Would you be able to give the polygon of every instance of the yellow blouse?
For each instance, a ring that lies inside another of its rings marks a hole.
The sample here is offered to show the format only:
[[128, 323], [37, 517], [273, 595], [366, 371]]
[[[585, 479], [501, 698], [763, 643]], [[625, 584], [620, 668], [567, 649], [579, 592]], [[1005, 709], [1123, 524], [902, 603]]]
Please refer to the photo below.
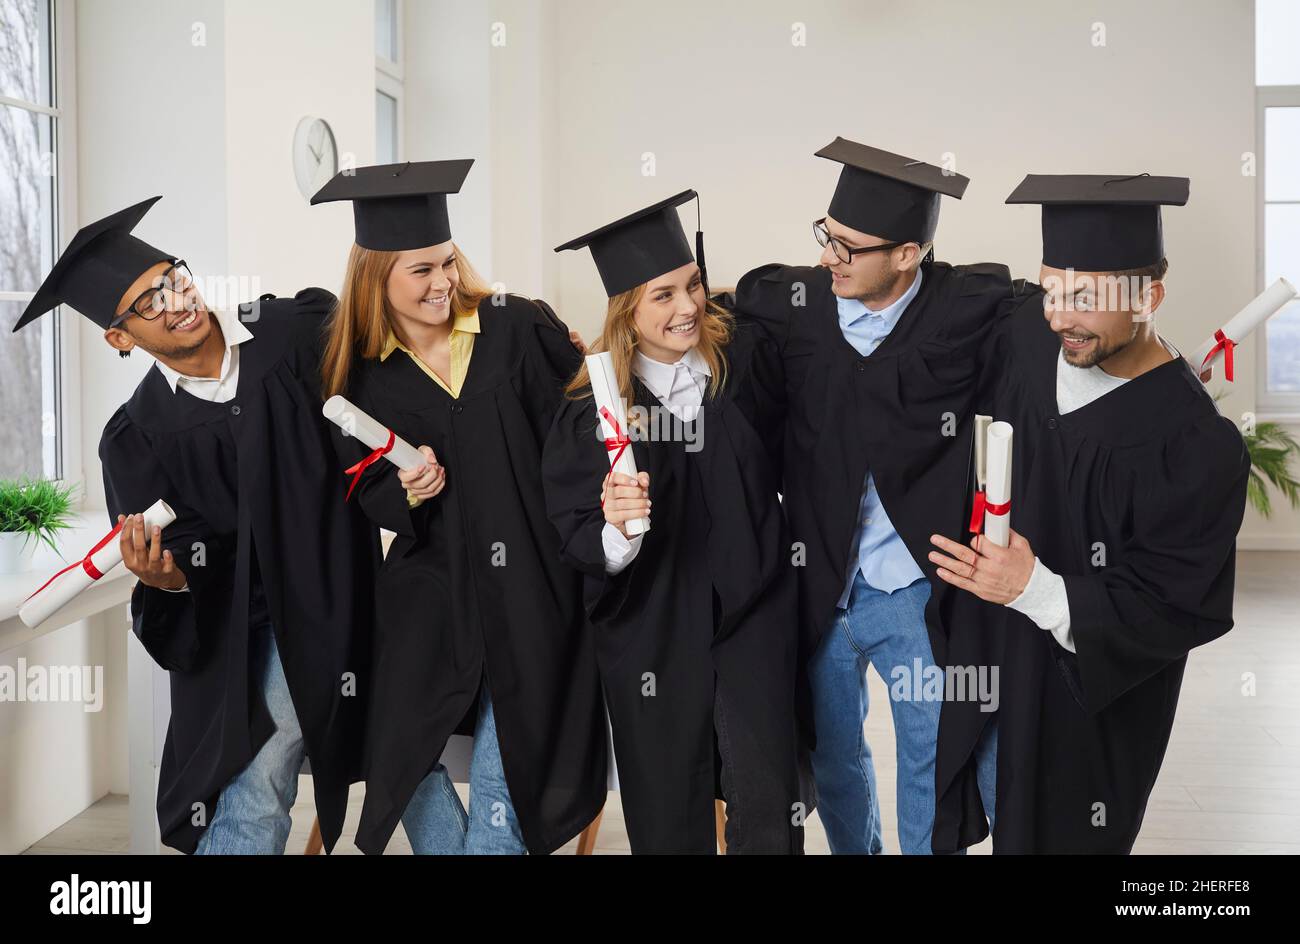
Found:
[[450, 385], [445, 381], [414, 352], [405, 346], [390, 329], [385, 345], [379, 359], [384, 362], [394, 350], [402, 350], [417, 364], [424, 373], [454, 398], [459, 397], [468, 369], [472, 354], [475, 337], [480, 331], [479, 315], [477, 310], [469, 314], [457, 316], [453, 322], [449, 344]]
[[[449, 344], [449, 363], [451, 378], [450, 385], [445, 381], [414, 352], [405, 346], [390, 329], [380, 357], [380, 361], [385, 361], [394, 350], [400, 350], [406, 353], [423, 372], [455, 399], [459, 395], [466, 377], [472, 353], [475, 337], [480, 331], [480, 323], [477, 310], [467, 315], [457, 316], [453, 323]], [[418, 507], [423, 501], [407, 490], [408, 503], [411, 508]]]

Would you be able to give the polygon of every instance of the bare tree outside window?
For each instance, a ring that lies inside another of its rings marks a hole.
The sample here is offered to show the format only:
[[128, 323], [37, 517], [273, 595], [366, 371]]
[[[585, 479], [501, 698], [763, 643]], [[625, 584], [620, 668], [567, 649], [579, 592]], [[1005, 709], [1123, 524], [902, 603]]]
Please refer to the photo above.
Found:
[[54, 106], [51, 73], [53, 42], [49, 0], [0, 0], [0, 94], [7, 102], [0, 105], [0, 478], [55, 475], [53, 440], [60, 430], [55, 405], [57, 324], [52, 314], [14, 334], [10, 331], [53, 261], [56, 206], [55, 116], [43, 111]]

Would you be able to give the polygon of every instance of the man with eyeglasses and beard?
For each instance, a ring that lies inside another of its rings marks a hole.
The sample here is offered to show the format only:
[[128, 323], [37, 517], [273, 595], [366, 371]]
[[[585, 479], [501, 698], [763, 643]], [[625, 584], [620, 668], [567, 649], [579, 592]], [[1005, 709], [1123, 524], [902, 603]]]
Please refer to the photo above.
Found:
[[[171, 716], [162, 760], [157, 806], [163, 842], [184, 852], [204, 854], [283, 853], [304, 755], [311, 761], [316, 808], [326, 849], [332, 848], [342, 829], [349, 786], [359, 775], [373, 579], [379, 550], [357, 508], [347, 505], [318, 397], [319, 339], [336, 299], [323, 289], [306, 289], [290, 300], [267, 296], [234, 312], [208, 311], [183, 261], [131, 235], [157, 196], [91, 224], [75, 235], [13, 330], [66, 303], [103, 329], [105, 341], [125, 357], [138, 347], [156, 359], [129, 400], [114, 413], [103, 432], [99, 449], [109, 513], [117, 525], [124, 564], [139, 579], [130, 601], [134, 631], [155, 661], [170, 672]], [[146, 534], [141, 511], [161, 498], [177, 513], [174, 523]]]
[[[913, 683], [987, 652], [958, 621], [953, 607], [962, 603], [928, 560], [930, 534], [957, 532], [966, 513], [980, 347], [1011, 288], [1008, 270], [1000, 265], [955, 266], [932, 260], [940, 196], [961, 197], [968, 179], [939, 167], [838, 138], [816, 155], [844, 164], [826, 216], [813, 225], [823, 250], [818, 267], [767, 265], [746, 274], [737, 285], [736, 315], [764, 326], [783, 354], [787, 405], [783, 494], [794, 543], [792, 562], [799, 574], [802, 660], [806, 667], [804, 711], [820, 814], [833, 853], [881, 853], [880, 809], [872, 756], [863, 732], [868, 704], [866, 670], [872, 664], [889, 687], [897, 747], [897, 808], [899, 843], [904, 854], [955, 851], [984, 837], [992, 818], [996, 731], [990, 707], [973, 700], [945, 703], [945, 688]], [[951, 762], [935, 754], [941, 709], [954, 746]]]

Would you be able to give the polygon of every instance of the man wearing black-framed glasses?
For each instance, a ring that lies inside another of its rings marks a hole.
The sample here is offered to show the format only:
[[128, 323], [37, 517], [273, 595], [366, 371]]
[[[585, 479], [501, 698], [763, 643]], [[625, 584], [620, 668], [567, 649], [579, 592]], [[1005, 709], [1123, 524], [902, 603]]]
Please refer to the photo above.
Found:
[[[867, 711], [866, 669], [873, 665], [889, 687], [897, 748], [898, 841], [903, 853], [951, 852], [984, 838], [992, 815], [996, 733], [991, 706], [953, 699], [944, 681], [948, 670], [979, 654], [952, 623], [952, 593], [928, 561], [930, 534], [959, 529], [966, 502], [980, 346], [1010, 288], [1009, 271], [1001, 265], [953, 266], [932, 260], [941, 194], [960, 198], [968, 179], [945, 169], [839, 138], [816, 154], [844, 165], [826, 214], [813, 224], [821, 255], [818, 267], [766, 265], [742, 277], [735, 296], [738, 318], [760, 324], [783, 353], [787, 410], [783, 491], [801, 589], [801, 647], [807, 670], [805, 716], [819, 811], [833, 853], [877, 853], [884, 850], [872, 753], [862, 733]], [[951, 755], [938, 757], [939, 715], [956, 732]]]
[[[321, 328], [336, 299], [323, 289], [308, 289], [287, 300], [268, 295], [235, 311], [208, 310], [184, 261], [132, 235], [157, 196], [86, 226], [74, 236], [17, 324], [15, 331], [62, 303], [73, 307], [102, 329], [107, 343], [124, 356], [139, 347], [156, 359], [133, 393], [108, 421], [99, 446], [109, 517], [116, 522], [124, 565], [139, 579], [130, 601], [134, 632], [157, 663], [170, 672], [171, 714], [161, 767], [157, 805], [162, 840], [185, 853], [283, 853], [304, 756], [310, 759], [322, 839], [331, 849], [342, 828], [349, 784], [359, 778], [372, 579], [379, 548], [358, 508], [347, 505], [320, 403], [318, 372]], [[175, 522], [147, 534], [141, 512], [161, 499], [177, 514]]]

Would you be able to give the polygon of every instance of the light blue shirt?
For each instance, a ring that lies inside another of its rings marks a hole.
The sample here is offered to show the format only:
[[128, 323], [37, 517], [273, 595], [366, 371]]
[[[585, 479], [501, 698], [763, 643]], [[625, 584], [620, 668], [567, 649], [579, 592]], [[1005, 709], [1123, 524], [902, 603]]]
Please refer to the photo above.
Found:
[[[857, 550], [838, 607], [846, 608], [856, 574], [860, 571], [867, 584], [876, 589], [890, 593], [909, 585], [924, 575], [892, 524], [880, 500], [872, 475], [868, 470], [861, 496], [853, 545]], [[877, 312], [870, 311], [862, 301], [837, 297], [838, 320], [845, 339], [863, 356], [871, 354], [888, 336], [920, 289], [923, 275], [918, 268], [914, 282], [896, 302]]]

